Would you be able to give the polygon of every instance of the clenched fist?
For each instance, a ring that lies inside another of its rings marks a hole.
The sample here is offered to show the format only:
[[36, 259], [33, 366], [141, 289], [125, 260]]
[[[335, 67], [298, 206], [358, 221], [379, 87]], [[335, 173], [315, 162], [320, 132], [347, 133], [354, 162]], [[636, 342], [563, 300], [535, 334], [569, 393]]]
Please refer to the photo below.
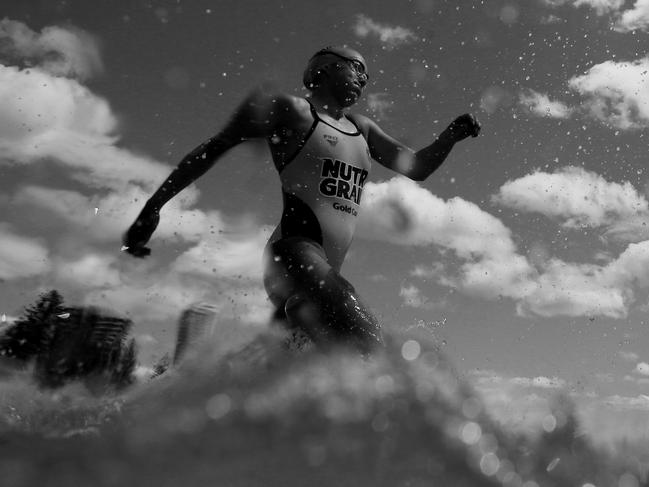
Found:
[[463, 114], [458, 117], [449, 125], [445, 131], [447, 136], [449, 136], [454, 142], [458, 142], [470, 136], [475, 138], [479, 135], [481, 127], [479, 123], [473, 115], [469, 114]]
[[142, 258], [147, 256], [151, 253], [151, 249], [145, 246], [149, 240], [159, 223], [159, 210], [145, 205], [142, 211], [135, 221], [123, 236], [123, 245], [122, 250], [127, 252], [135, 257]]

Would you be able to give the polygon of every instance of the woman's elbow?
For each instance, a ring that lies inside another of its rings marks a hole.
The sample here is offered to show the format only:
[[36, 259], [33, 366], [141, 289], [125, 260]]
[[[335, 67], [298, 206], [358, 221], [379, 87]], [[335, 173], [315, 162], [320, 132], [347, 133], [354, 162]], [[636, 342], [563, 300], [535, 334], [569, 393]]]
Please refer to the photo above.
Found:
[[412, 180], [417, 182], [421, 182], [427, 179], [428, 175], [420, 171], [416, 171], [412, 170], [410, 171], [406, 171], [401, 174]]

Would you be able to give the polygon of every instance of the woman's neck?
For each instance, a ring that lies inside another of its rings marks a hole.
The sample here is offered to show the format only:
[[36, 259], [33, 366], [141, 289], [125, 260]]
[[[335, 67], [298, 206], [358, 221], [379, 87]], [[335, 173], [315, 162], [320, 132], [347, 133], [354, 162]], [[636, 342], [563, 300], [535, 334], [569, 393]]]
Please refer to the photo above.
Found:
[[344, 117], [345, 113], [345, 107], [342, 106], [337, 102], [331, 96], [327, 96], [323, 94], [317, 94], [313, 93], [310, 100], [316, 109], [325, 113], [335, 120], [339, 120]]

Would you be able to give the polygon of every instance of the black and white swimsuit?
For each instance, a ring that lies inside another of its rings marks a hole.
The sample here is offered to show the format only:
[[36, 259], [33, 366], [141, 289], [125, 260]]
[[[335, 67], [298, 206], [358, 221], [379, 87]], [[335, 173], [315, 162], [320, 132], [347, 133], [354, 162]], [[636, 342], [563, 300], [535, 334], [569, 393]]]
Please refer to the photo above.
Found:
[[270, 245], [281, 238], [294, 237], [305, 237], [322, 246], [328, 262], [335, 270], [339, 271], [353, 238], [359, 212], [362, 194], [371, 166], [371, 158], [366, 140], [358, 129], [350, 133], [335, 127], [320, 118], [315, 108], [310, 106], [314, 121], [298, 152], [278, 169], [282, 187], [284, 208], [281, 221], [270, 239]]
[[286, 320], [291, 298], [305, 299], [317, 305], [319, 315], [305, 321], [298, 317], [297, 322], [289, 319], [288, 324], [302, 328], [316, 343], [339, 341], [356, 346], [364, 353], [382, 344], [380, 325], [368, 308], [362, 303], [351, 284], [341, 276], [339, 271], [352, 240], [359, 212], [363, 189], [370, 171], [371, 161], [368, 145], [355, 123], [356, 131], [349, 133], [334, 127], [318, 116], [316, 110], [311, 106], [314, 123], [297, 153], [278, 169], [282, 185], [284, 205], [281, 221], [269, 240], [265, 253], [264, 285], [270, 299], [276, 307], [275, 319]]

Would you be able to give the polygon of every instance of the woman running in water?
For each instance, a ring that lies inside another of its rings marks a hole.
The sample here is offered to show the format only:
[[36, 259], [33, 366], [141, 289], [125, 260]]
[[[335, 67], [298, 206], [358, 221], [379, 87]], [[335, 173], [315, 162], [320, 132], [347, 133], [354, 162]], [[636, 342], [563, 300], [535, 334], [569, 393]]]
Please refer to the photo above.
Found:
[[366, 353], [382, 344], [380, 325], [375, 317], [361, 301], [352, 285], [339, 272], [353, 238], [364, 187], [374, 160], [398, 173], [418, 181], [424, 180], [439, 167], [457, 142], [479, 133], [481, 127], [470, 114], [460, 115], [428, 146], [416, 152], [383, 132], [376, 123], [365, 116], [347, 113], [347, 109], [357, 102], [368, 80], [367, 64], [361, 54], [345, 46], [323, 48], [309, 59], [302, 81], [311, 94], [307, 99], [280, 93], [270, 94], [257, 91], [247, 97], [221, 132], [201, 144], [186, 156], [147, 202], [136, 220], [124, 236], [124, 250], [137, 257], [146, 257], [151, 251], [146, 245], [158, 224], [160, 210], [166, 202], [206, 172], [228, 150], [246, 140], [266, 138], [281, 184], [284, 205], [281, 220], [270, 238], [265, 250], [264, 284], [270, 300], [277, 308], [276, 317], [285, 320], [290, 328], [302, 329], [317, 345], [347, 343]]

